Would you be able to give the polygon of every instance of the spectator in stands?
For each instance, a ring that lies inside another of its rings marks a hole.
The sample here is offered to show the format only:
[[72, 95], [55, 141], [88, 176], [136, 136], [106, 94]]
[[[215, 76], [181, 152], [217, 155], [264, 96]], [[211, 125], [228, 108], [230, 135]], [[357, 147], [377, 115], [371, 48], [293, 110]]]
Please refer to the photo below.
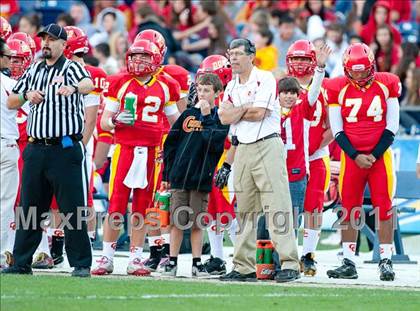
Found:
[[281, 69], [286, 69], [286, 57], [287, 51], [291, 44], [300, 39], [305, 39], [305, 36], [300, 29], [296, 26], [294, 18], [289, 15], [285, 15], [280, 19], [280, 23], [278, 29], [280, 34], [274, 38], [274, 44], [278, 51], [278, 64]]
[[395, 44], [401, 45], [401, 36], [398, 30], [391, 24], [390, 17], [390, 5], [388, 1], [379, 0], [375, 3], [370, 13], [369, 19], [366, 25], [364, 25], [360, 34], [361, 38], [362, 38], [363, 42], [369, 45], [374, 41], [374, 38], [377, 28], [381, 26], [386, 25], [390, 26]]
[[128, 41], [126, 35], [122, 33], [118, 32], [112, 35], [109, 41], [110, 51], [110, 53], [111, 57], [117, 60], [119, 70], [120, 69], [124, 69], [125, 67], [125, 55], [129, 47]]
[[337, 23], [332, 23], [327, 27], [326, 38], [326, 42], [328, 46], [332, 49], [332, 52], [327, 60], [326, 65], [326, 71], [331, 78], [339, 76], [344, 74], [342, 63], [342, 57], [344, 52], [348, 46], [346, 39], [345, 41], [344, 29], [342, 25]]
[[[414, 43], [408, 42], [404, 42], [401, 47], [402, 49], [402, 56], [397, 68], [396, 73], [399, 77], [401, 81], [405, 81], [407, 72], [408, 72], [410, 65], [414, 63], [415, 64], [419, 54], [419, 50], [418, 46]], [[404, 97], [404, 85], [403, 83], [403, 88], [402, 97]]]
[[255, 10], [247, 24], [245, 24], [241, 32], [241, 37], [245, 37], [249, 39], [250, 41], [254, 42], [255, 40], [255, 36], [260, 30], [267, 29], [270, 27], [270, 15], [267, 10], [261, 9], [257, 9], [259, 10]]
[[117, 60], [110, 55], [110, 48], [108, 44], [106, 43], [101, 43], [94, 47], [93, 52], [94, 57], [96, 57], [99, 61], [99, 68], [101, 68], [109, 75], [115, 74], [119, 72], [121, 68], [118, 67], [118, 63]]
[[[410, 0], [390, 0], [390, 6], [391, 10], [390, 15], [391, 21], [395, 23], [398, 23], [411, 20], [410, 19], [411, 9], [411, 4]], [[415, 2], [419, 2], [417, 1], [412, 1]]]
[[356, 43], [361, 43], [363, 42], [360, 36], [356, 35], [352, 35], [349, 37], [348, 44], [350, 45]]
[[173, 30], [181, 31], [185, 30], [191, 27], [195, 24], [193, 17], [195, 13], [197, 8], [191, 4], [192, 0], [180, 0], [176, 1], [170, 1], [171, 10], [166, 18], [166, 21], [170, 29], [175, 29]]
[[74, 26], [75, 24], [75, 22], [71, 15], [66, 13], [63, 13], [59, 15], [56, 20], [56, 23], [62, 27], [70, 26]]
[[258, 30], [254, 37], [254, 40], [256, 48], [256, 54], [255, 58], [254, 63], [258, 68], [263, 70], [272, 71], [276, 69], [277, 67], [278, 52], [276, 47], [272, 44], [273, 40], [273, 34], [267, 27], [262, 29]]
[[95, 27], [92, 25], [91, 21], [91, 17], [89, 11], [87, 7], [84, 3], [79, 1], [80, 2], [74, 2], [71, 7], [70, 10], [70, 14], [71, 16], [74, 20], [74, 25], [79, 28], [80, 28], [85, 32], [88, 37], [91, 37], [96, 31]]
[[180, 48], [173, 35], [171, 30], [166, 27], [155, 13], [150, 6], [142, 6], [136, 11], [135, 18], [135, 23], [137, 24], [137, 28], [135, 28], [135, 31], [131, 31], [129, 35], [129, 41], [132, 42], [137, 34], [142, 31], [147, 29], [151, 29], [160, 32], [164, 38], [167, 48], [167, 52], [165, 56], [165, 62], [167, 62], [168, 58], [172, 57], [174, 53], [180, 49]]
[[406, 95], [403, 100], [402, 99], [401, 105], [417, 106], [420, 106], [420, 68], [417, 68], [413, 67], [407, 71], [406, 80], [405, 78], [405, 83], [407, 90]]
[[41, 20], [40, 18], [37, 14], [33, 13], [31, 14], [22, 16], [19, 21], [19, 30], [20, 32], [24, 32], [30, 35], [35, 42], [36, 46], [36, 52], [40, 51], [41, 47], [41, 39], [37, 35], [40, 30], [41, 24]]
[[212, 16], [212, 20], [208, 28], [208, 38], [204, 38], [200, 40], [193, 42], [184, 41], [182, 45], [182, 50], [188, 52], [192, 52], [199, 51], [203, 49], [207, 49], [206, 56], [215, 54], [224, 55], [227, 49], [226, 34], [226, 30], [224, 22], [223, 17], [219, 15]]
[[97, 21], [97, 27], [100, 32], [94, 34], [89, 40], [91, 45], [94, 47], [99, 44], [108, 42], [112, 34], [117, 32], [126, 33], [125, 20], [124, 16], [121, 12], [114, 8], [106, 8], [98, 14]]
[[330, 10], [325, 7], [324, 2], [325, 1], [319, 0], [307, 0], [305, 4], [305, 8], [309, 13], [310, 16], [318, 15], [321, 18], [323, 22], [328, 22], [332, 23], [336, 21], [337, 19], [336, 15]]
[[401, 54], [400, 46], [394, 43], [393, 36], [392, 32], [389, 26], [385, 24], [377, 28], [374, 41], [370, 46], [375, 56], [376, 63], [378, 71], [396, 73], [397, 67], [400, 60]]

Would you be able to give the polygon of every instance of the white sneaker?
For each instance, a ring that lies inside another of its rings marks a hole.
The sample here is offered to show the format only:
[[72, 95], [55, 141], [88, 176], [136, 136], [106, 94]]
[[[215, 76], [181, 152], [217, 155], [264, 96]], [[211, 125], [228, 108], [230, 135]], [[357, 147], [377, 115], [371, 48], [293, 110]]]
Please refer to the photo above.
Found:
[[172, 277], [176, 277], [177, 273], [177, 265], [172, 265], [168, 263], [164, 266], [164, 270], [162, 271], [161, 276]]
[[142, 262], [140, 258], [136, 258], [134, 259], [128, 263], [127, 269], [127, 273], [128, 275], [143, 276], [150, 276], [151, 272]]
[[97, 262], [97, 267], [91, 270], [91, 274], [94, 275], [104, 275], [112, 273], [114, 268], [113, 265], [113, 260], [105, 256], [103, 256], [95, 262]]

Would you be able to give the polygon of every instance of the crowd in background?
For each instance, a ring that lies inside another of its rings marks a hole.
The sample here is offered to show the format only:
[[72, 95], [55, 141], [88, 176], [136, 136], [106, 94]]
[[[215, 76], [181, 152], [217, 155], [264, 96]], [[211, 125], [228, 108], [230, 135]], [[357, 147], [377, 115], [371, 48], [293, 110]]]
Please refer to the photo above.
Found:
[[342, 55], [348, 45], [354, 42], [364, 42], [374, 50], [378, 70], [396, 73], [404, 84], [400, 102], [402, 106], [420, 106], [420, 68], [419, 45], [420, 1], [406, 0], [359, 0], [355, 1], [339, 0], [292, 0], [284, 1], [262, 0], [239, 1], [219, 0], [133, 0], [33, 1], [3, 0], [1, 6], [1, 14], [9, 20], [15, 30], [29, 33], [36, 42], [38, 53], [40, 48], [40, 38], [35, 36], [42, 26], [54, 21], [63, 26], [74, 25], [84, 30], [87, 34], [92, 48], [89, 62], [102, 68], [110, 75], [125, 70], [125, 53], [139, 31], [146, 29], [154, 29], [162, 33], [165, 38], [168, 49], [165, 62], [179, 64], [194, 74], [204, 57], [214, 54], [225, 54], [227, 45], [232, 38], [245, 37], [256, 43], [257, 50], [256, 65], [262, 69], [271, 70], [278, 79], [286, 74], [285, 56], [289, 46], [297, 40], [307, 38], [317, 45], [327, 42], [333, 51], [326, 68], [327, 76], [332, 77], [342, 75]]

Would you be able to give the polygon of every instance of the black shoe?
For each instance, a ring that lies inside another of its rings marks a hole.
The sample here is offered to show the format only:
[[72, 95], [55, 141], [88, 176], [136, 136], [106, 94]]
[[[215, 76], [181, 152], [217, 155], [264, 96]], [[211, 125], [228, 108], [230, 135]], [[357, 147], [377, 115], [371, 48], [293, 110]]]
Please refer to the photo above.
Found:
[[392, 261], [389, 259], [385, 258], [381, 260], [380, 260], [379, 264], [380, 280], [385, 281], [394, 281], [395, 275], [394, 271], [393, 270]]
[[296, 280], [300, 278], [300, 271], [291, 269], [284, 269], [277, 272], [274, 278], [276, 282], [280, 283], [289, 282]]
[[15, 266], [12, 266], [2, 270], [1, 273], [2, 274], [13, 274], [32, 275], [33, 273], [31, 268], [29, 267], [22, 267], [14, 265]]
[[211, 275], [222, 275], [226, 274], [226, 267], [225, 262], [221, 259], [220, 258], [211, 256], [204, 264], [206, 271]]
[[301, 267], [301, 272], [303, 272], [305, 276], [315, 276], [317, 270], [315, 264], [316, 262], [314, 261], [315, 255], [314, 253], [308, 253], [304, 256], [302, 256], [300, 261]]
[[333, 270], [329, 270], [328, 269], [327, 274], [329, 278], [350, 279], [357, 279], [358, 277], [357, 271], [354, 262], [346, 258], [344, 258], [341, 266]]
[[62, 255], [58, 256], [56, 254], [52, 253], [51, 255], [53, 259], [54, 266], [56, 266], [60, 264], [64, 261], [64, 257]]
[[90, 267], [75, 267], [72, 273], [71, 274], [72, 277], [89, 277], [91, 276], [90, 271]]
[[143, 263], [150, 271], [155, 272], [159, 264], [161, 259], [160, 256], [158, 257], [151, 257], [145, 260]]
[[253, 282], [257, 281], [255, 272], [247, 274], [242, 274], [234, 270], [231, 271], [231, 272], [227, 274], [220, 277], [219, 280], [222, 281], [234, 281], [249, 282]]

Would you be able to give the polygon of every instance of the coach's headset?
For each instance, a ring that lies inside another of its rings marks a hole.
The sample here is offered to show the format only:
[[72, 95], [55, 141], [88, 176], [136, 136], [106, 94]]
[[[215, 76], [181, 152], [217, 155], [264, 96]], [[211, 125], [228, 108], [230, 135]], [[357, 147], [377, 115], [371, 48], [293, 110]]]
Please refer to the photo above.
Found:
[[[256, 49], [255, 44], [250, 41], [249, 39], [245, 38], [238, 38], [232, 40], [229, 45], [229, 49], [235, 48], [240, 46], [244, 46], [245, 52], [248, 54], [246, 55], [256, 54]], [[231, 46], [234, 45], [234, 47]]]

